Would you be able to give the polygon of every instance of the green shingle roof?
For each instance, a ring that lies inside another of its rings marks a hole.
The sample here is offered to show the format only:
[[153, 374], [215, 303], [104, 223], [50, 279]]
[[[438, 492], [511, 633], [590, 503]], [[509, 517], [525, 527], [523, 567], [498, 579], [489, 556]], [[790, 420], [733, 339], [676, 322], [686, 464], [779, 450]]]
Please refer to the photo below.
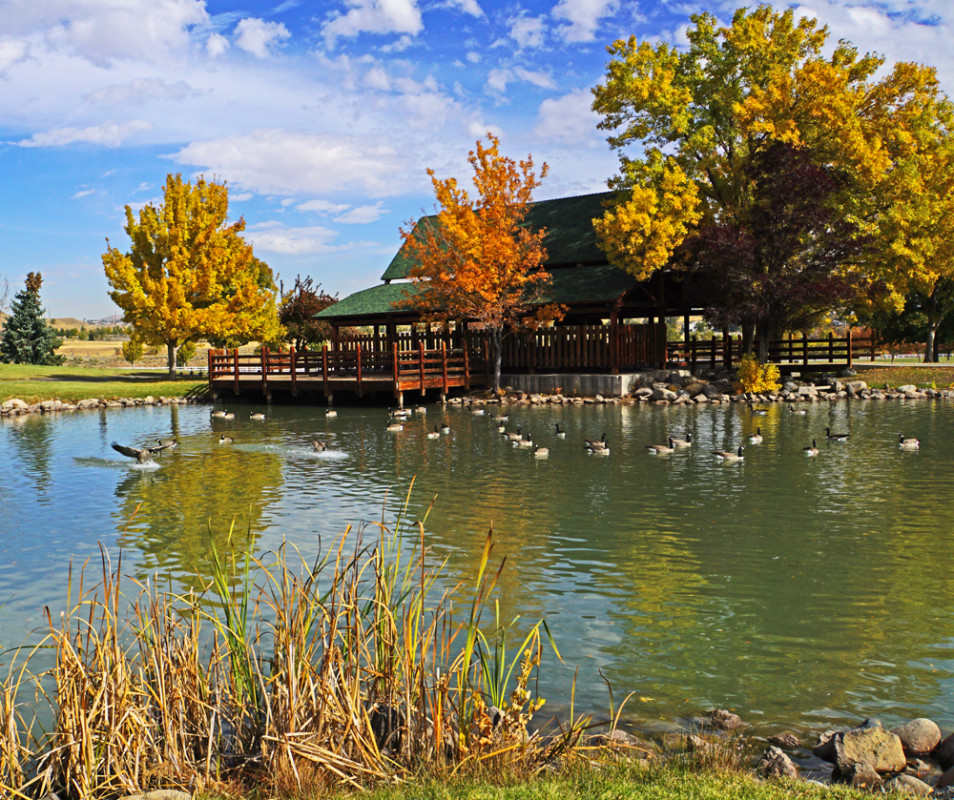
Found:
[[314, 315], [314, 319], [327, 320], [343, 318], [370, 316], [378, 316], [388, 313], [393, 313], [401, 310], [395, 308], [394, 304], [402, 300], [408, 294], [414, 295], [418, 290], [414, 283], [394, 283], [390, 284], [381, 284], [355, 293], [344, 298]]
[[[597, 264], [606, 262], [606, 256], [598, 246], [592, 220], [603, 215], [605, 202], [613, 197], [614, 192], [602, 192], [594, 194], [540, 201], [533, 204], [526, 217], [526, 225], [532, 229], [546, 229], [544, 244], [547, 251], [546, 265], [550, 268], [581, 264]], [[385, 281], [407, 278], [414, 264], [402, 247], [393, 259], [382, 277]], [[419, 219], [415, 227], [434, 223], [434, 215]]]

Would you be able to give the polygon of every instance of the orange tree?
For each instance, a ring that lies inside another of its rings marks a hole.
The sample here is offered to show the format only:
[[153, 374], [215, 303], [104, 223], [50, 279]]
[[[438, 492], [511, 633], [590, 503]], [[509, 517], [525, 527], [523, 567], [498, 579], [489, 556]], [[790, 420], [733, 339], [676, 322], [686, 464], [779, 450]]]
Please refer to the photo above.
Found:
[[508, 331], [561, 317], [562, 308], [542, 301], [551, 276], [542, 266], [547, 255], [542, 243], [546, 230], [531, 231], [523, 224], [535, 189], [549, 169], [543, 163], [538, 179], [531, 156], [519, 163], [499, 153], [499, 139], [488, 132], [488, 145], [478, 140], [468, 159], [474, 171], [472, 181], [477, 194], [474, 198], [452, 178], [441, 180], [428, 168], [435, 194], [437, 214], [401, 231], [404, 255], [415, 265], [408, 274], [416, 286], [399, 304], [417, 310], [425, 321], [468, 320], [487, 333], [494, 367], [492, 389], [499, 393], [503, 335]]

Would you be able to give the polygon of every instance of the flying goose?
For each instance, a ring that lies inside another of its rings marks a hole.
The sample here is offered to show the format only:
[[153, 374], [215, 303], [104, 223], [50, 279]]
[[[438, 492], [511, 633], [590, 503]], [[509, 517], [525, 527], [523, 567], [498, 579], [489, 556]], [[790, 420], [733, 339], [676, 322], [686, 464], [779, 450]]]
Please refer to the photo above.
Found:
[[756, 433], [752, 434], [748, 437], [748, 441], [753, 444], [761, 444], [763, 441], [763, 437], [761, 434], [761, 429], [759, 425], [756, 430]]
[[899, 433], [899, 448], [906, 450], [919, 450], [920, 441], [916, 438], [905, 438], [903, 434]]
[[817, 447], [815, 438], [814, 440], [813, 438], [811, 446], [807, 446], [803, 448], [803, 453], [807, 456], [815, 456], [819, 453], [819, 449]]
[[152, 461], [152, 454], [150, 448], [137, 448], [121, 445], [114, 441], [111, 444], [112, 449], [128, 457], [133, 458], [142, 463], [148, 462]]
[[669, 437], [668, 441], [668, 445], [658, 445], [660, 444], [647, 445], [647, 449], [650, 454], [658, 455], [659, 454], [668, 454], [674, 452], [675, 449], [673, 437]]
[[169, 449], [174, 449], [178, 444], [177, 440], [171, 439], [163, 441], [158, 438], [156, 440], [157, 444], [148, 448], [153, 454]]
[[692, 442], [692, 437], [691, 432], [687, 431], [684, 439], [675, 437], [670, 437], [670, 441], [674, 447], [678, 448], [682, 448], [691, 446]]
[[826, 438], [833, 441], [846, 442], [849, 437], [849, 433], [832, 433], [829, 427], [826, 427]]
[[743, 460], [743, 447], [741, 444], [736, 451], [712, 451], [712, 454], [715, 455], [726, 462], [739, 461]]
[[313, 440], [312, 443], [313, 450], [316, 452], [324, 452], [327, 448], [327, 443], [322, 440]]

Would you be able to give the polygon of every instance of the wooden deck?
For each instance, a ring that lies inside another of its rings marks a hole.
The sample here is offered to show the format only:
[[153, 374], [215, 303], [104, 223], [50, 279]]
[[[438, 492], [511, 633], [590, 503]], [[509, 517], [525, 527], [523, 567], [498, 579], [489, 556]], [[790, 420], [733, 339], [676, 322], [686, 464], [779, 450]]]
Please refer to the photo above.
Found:
[[486, 371], [482, 363], [471, 363], [468, 348], [448, 348], [445, 343], [435, 349], [426, 349], [422, 341], [415, 349], [402, 350], [395, 344], [390, 351], [363, 347], [360, 343], [345, 349], [332, 350], [326, 346], [320, 351], [301, 351], [273, 352], [264, 347], [260, 354], [243, 354], [236, 350], [210, 350], [208, 358], [209, 382], [213, 391], [238, 395], [257, 394], [268, 397], [274, 392], [288, 393], [293, 396], [310, 393], [322, 394], [330, 403], [336, 391], [351, 392], [358, 395], [390, 393], [402, 404], [404, 392], [413, 391], [424, 396], [428, 390], [436, 390], [445, 395], [453, 388], [468, 389], [485, 383]]

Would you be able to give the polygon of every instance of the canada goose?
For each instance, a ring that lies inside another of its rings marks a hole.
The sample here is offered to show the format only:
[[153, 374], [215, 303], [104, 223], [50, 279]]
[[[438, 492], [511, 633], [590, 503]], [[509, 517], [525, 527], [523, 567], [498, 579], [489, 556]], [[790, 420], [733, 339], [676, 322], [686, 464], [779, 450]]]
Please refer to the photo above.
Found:
[[509, 414], [499, 414], [495, 417], [495, 421], [499, 423], [504, 423], [509, 421]]
[[391, 417], [386, 424], [386, 430], [392, 432], [396, 432], [403, 431], [403, 422], [397, 421], [391, 421]]
[[443, 434], [449, 434], [451, 429], [450, 430], [450, 426], [446, 423], [445, 423], [441, 425], [440, 432]]
[[549, 448], [536, 446], [533, 451], [533, 456], [536, 458], [547, 458], [549, 454]]
[[235, 416], [234, 412], [224, 412], [222, 418], [226, 420], [234, 420]]
[[411, 413], [409, 410], [402, 408], [396, 409], [389, 409], [389, 416], [393, 418], [400, 419], [405, 419], [410, 417]]
[[561, 427], [559, 423], [554, 424], [556, 427], [555, 434], [557, 438], [566, 439], [566, 430]]
[[647, 445], [647, 449], [650, 454], [668, 454], [674, 452], [675, 448], [673, 438], [669, 436], [668, 445], [658, 445], [660, 444]]
[[433, 431], [426, 434], [426, 438], [431, 439], [436, 439], [440, 438], [441, 434], [436, 424]]
[[250, 414], [250, 419], [257, 421], [264, 421], [266, 417], [264, 413], [257, 412], [259, 413], [254, 413]]
[[826, 438], [833, 441], [846, 442], [849, 437], [849, 433], [832, 433], [828, 427], [826, 427]]
[[748, 437], [749, 442], [753, 444], [759, 444], [763, 442], [763, 438], [761, 434], [761, 430], [760, 426], [756, 428], [756, 433], [752, 434]]
[[112, 449], [128, 457], [137, 459], [141, 463], [152, 461], [151, 452], [149, 448], [137, 448], [121, 445], [114, 441], [111, 444]]
[[712, 454], [727, 462], [743, 460], [743, 447], [741, 444], [736, 451], [712, 451]]
[[606, 434], [605, 431], [602, 435], [600, 440], [585, 440], [585, 448], [591, 451], [600, 451], [608, 448], [608, 444], [606, 441]]
[[802, 415], [806, 415], [807, 411], [801, 408], [797, 409], [791, 403], [788, 407], [789, 412], [792, 414]]
[[212, 412], [211, 413], [211, 418], [224, 418], [227, 413], [225, 410], [217, 410]]
[[516, 433], [513, 432], [505, 434], [507, 439], [512, 442], [516, 442], [522, 440], [521, 426], [518, 424]]
[[524, 448], [528, 448], [534, 446], [531, 434], [527, 434], [526, 437], [512, 441], [515, 447]]
[[474, 416], [481, 416], [485, 414], [486, 412], [484, 408], [473, 408], [471, 412]]
[[506, 434], [506, 426], [502, 423], [497, 425], [497, 429], [498, 433], [502, 434]]
[[425, 415], [427, 412], [427, 408], [424, 406], [419, 406], [415, 408], [415, 412], [418, 414]]
[[817, 447], [815, 438], [814, 440], [813, 438], [811, 446], [804, 447], [803, 451], [806, 456], [815, 456], [819, 453], [819, 449]]
[[687, 447], [691, 446], [692, 442], [691, 432], [687, 431], [684, 439], [679, 438], [675, 437], [670, 437], [671, 442], [674, 447], [679, 448]]
[[338, 416], [338, 414], [337, 410], [336, 410], [331, 409], [327, 410], [325, 414], [326, 418], [334, 418]]
[[163, 441], [157, 438], [156, 440], [157, 444], [149, 448], [150, 452], [154, 454], [169, 449], [173, 449], [177, 446], [178, 442], [173, 439]]
[[754, 407], [750, 400], [747, 404], [749, 411], [754, 415], [762, 416], [768, 414], [768, 410], [764, 408], [758, 407]]
[[916, 438], [905, 438], [904, 435], [899, 433], [899, 448], [906, 450], [919, 450], [920, 441]]
[[219, 444], [230, 444], [234, 441], [232, 437], [222, 434], [219, 439]]

